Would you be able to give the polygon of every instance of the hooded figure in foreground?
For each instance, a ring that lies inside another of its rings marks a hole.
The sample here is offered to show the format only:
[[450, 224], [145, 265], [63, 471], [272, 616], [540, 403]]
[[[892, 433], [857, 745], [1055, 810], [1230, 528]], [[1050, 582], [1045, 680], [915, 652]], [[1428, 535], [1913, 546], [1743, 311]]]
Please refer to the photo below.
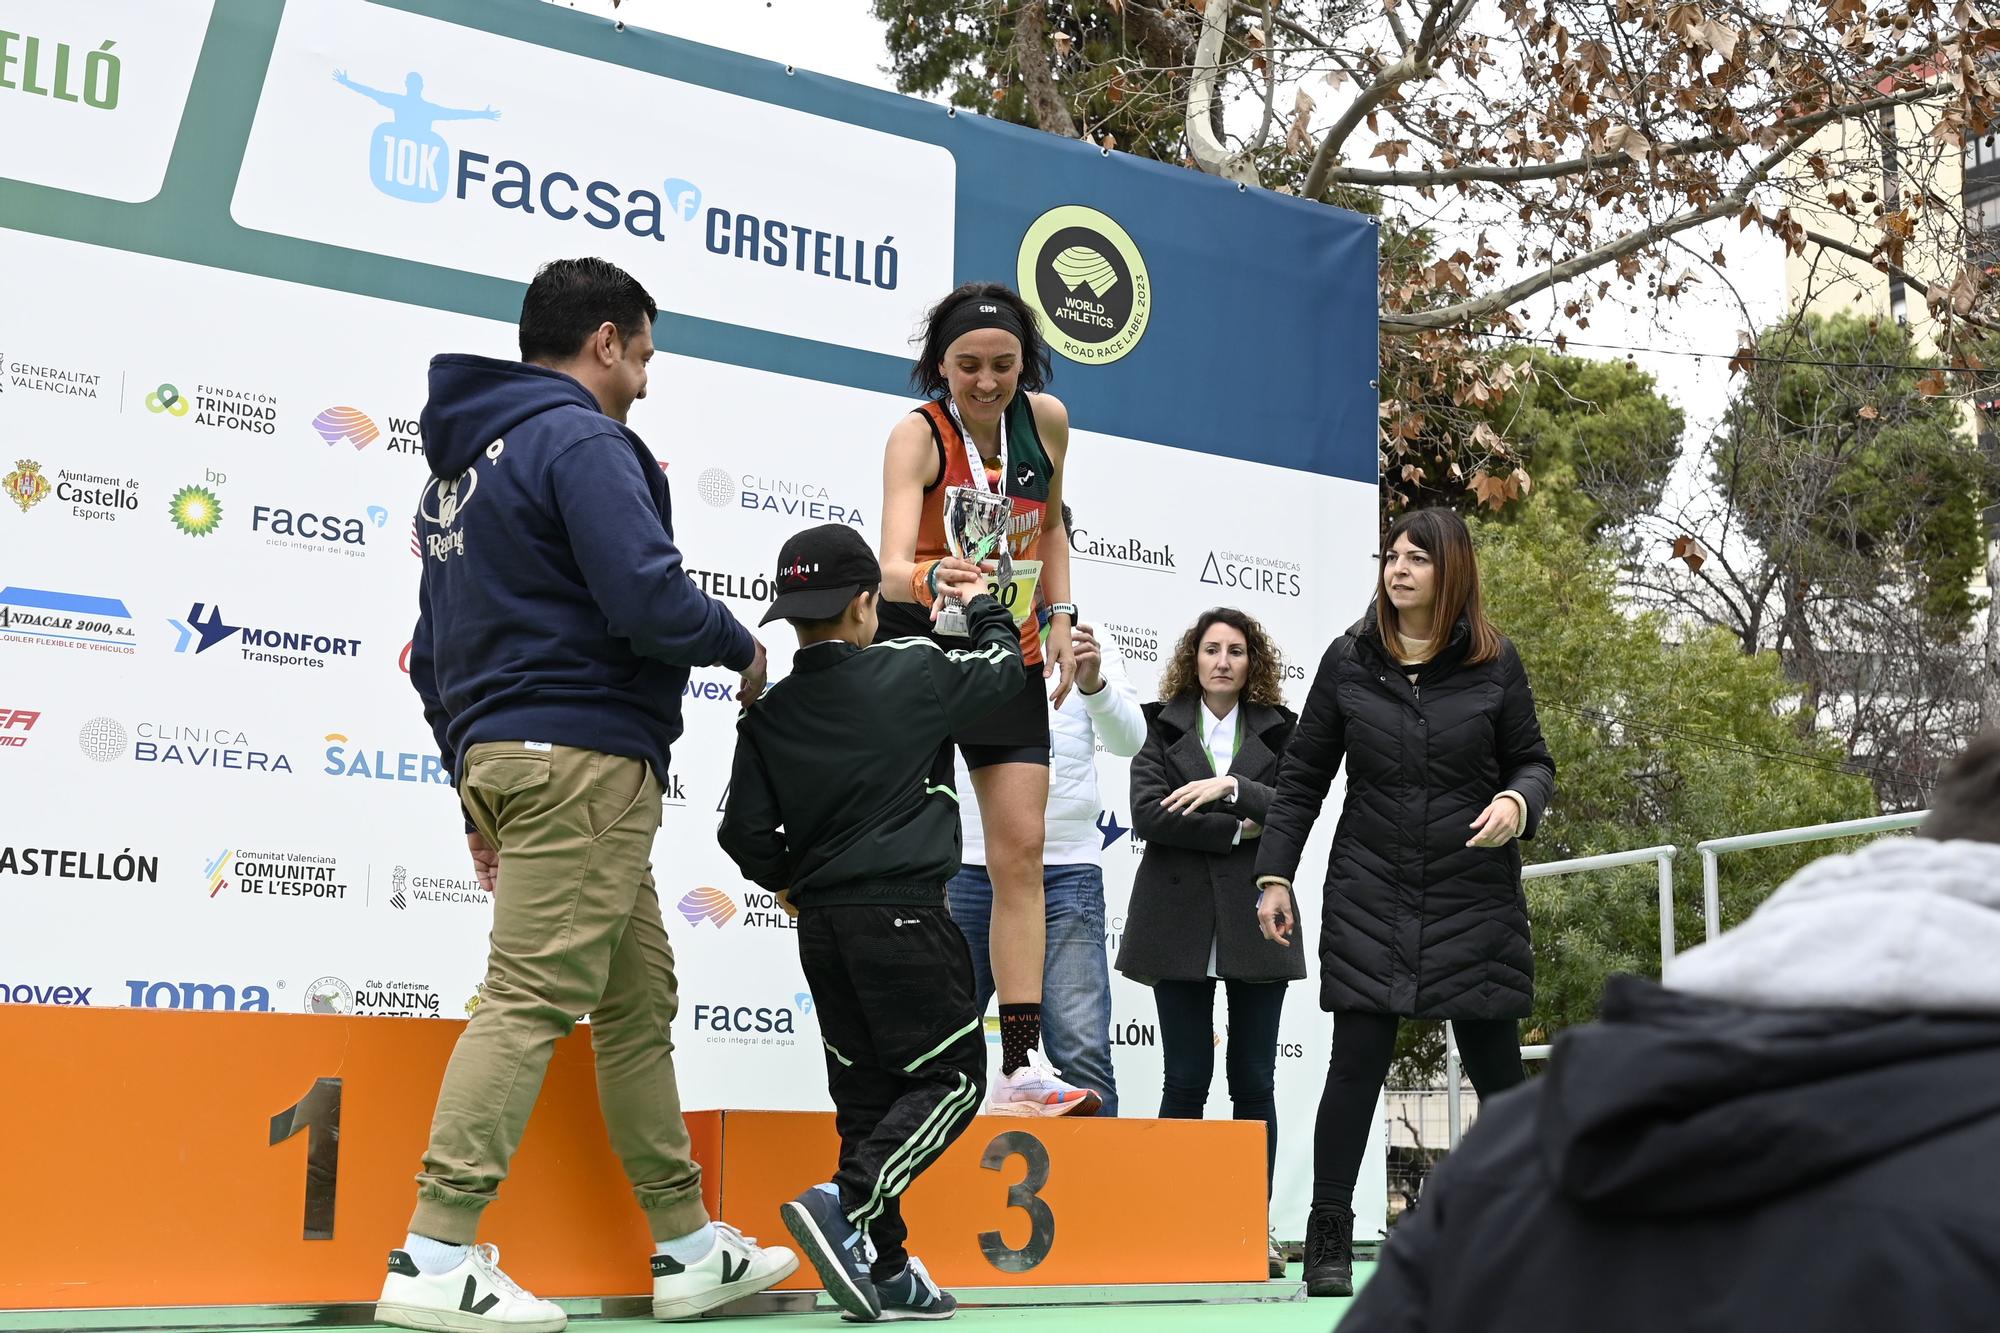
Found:
[[1670, 962], [1664, 986], [1624, 975], [1607, 985], [1602, 1021], [1563, 1034], [1546, 1076], [1490, 1103], [1462, 1146], [1433, 1175], [1419, 1210], [1398, 1226], [1341, 1333], [1602, 1330], [1811, 1330], [1815, 1332], [1988, 1329], [2000, 1322], [2000, 732], [1987, 733], [1941, 779], [1919, 837], [1887, 839], [1807, 865], [1737, 929]]

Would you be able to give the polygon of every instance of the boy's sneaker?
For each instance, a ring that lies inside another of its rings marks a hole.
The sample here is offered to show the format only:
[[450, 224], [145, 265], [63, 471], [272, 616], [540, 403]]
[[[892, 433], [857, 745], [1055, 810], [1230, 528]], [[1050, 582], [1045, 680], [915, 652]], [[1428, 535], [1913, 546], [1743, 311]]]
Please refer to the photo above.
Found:
[[845, 1215], [835, 1186], [825, 1184], [812, 1187], [781, 1207], [781, 1214], [789, 1231], [819, 1275], [828, 1293], [845, 1312], [870, 1322], [882, 1314], [880, 1300], [869, 1272], [876, 1253], [866, 1234]]
[[558, 1333], [566, 1327], [567, 1315], [558, 1305], [538, 1299], [518, 1285], [499, 1268], [497, 1247], [484, 1243], [471, 1249], [462, 1263], [442, 1274], [424, 1274], [404, 1249], [390, 1251], [389, 1270], [375, 1313], [378, 1322], [419, 1330], [453, 1330], [459, 1333]]
[[[952, 1318], [958, 1306], [953, 1296], [939, 1288], [918, 1258], [911, 1256], [902, 1272], [876, 1284], [881, 1308], [879, 1320], [883, 1322], [903, 1320], [940, 1320]], [[858, 1321], [855, 1315], [843, 1315], [849, 1322]]]
[[1009, 1075], [1003, 1075], [995, 1081], [986, 1111], [991, 1115], [1027, 1117], [1044, 1117], [1068, 1115], [1092, 1116], [1101, 1108], [1102, 1098], [1097, 1092], [1071, 1085], [1061, 1079], [1058, 1071], [1052, 1068], [1039, 1049], [1030, 1049], [1026, 1063]]
[[712, 1224], [717, 1237], [705, 1258], [685, 1265], [662, 1253], [651, 1256], [653, 1280], [653, 1315], [658, 1320], [688, 1319], [764, 1290], [791, 1275], [799, 1265], [795, 1252], [785, 1247], [763, 1248], [732, 1226], [719, 1221]]

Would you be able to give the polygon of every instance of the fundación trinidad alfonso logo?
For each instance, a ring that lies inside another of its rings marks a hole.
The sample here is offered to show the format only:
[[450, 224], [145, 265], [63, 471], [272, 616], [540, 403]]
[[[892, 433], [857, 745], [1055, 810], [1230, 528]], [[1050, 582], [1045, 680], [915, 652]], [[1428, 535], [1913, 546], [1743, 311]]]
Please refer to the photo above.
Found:
[[15, 471], [8, 473], [0, 483], [7, 497], [15, 502], [24, 513], [47, 497], [52, 491], [51, 483], [40, 473], [40, 465], [36, 460], [17, 460]]
[[738, 913], [738, 905], [725, 893], [716, 887], [700, 886], [690, 891], [679, 900], [677, 909], [693, 928], [705, 919], [719, 929], [729, 923]]
[[170, 415], [177, 418], [186, 416], [190, 408], [189, 402], [172, 383], [163, 383], [146, 395], [145, 404], [149, 413]]
[[433, 129], [436, 121], [471, 119], [498, 120], [501, 114], [489, 105], [481, 109], [451, 108], [428, 100], [424, 95], [424, 81], [420, 73], [407, 73], [402, 94], [373, 88], [350, 79], [344, 70], [336, 70], [332, 78], [342, 87], [367, 98], [389, 110], [393, 119], [376, 127], [370, 139], [370, 177], [379, 192], [407, 202], [431, 203], [444, 198], [451, 148]]
[[190, 537], [204, 537], [215, 531], [223, 517], [222, 505], [214, 491], [204, 486], [186, 485], [174, 493], [169, 502], [169, 515], [175, 527]]
[[1069, 360], [1090, 364], [1105, 364], [1122, 358], [1136, 346], [1145, 333], [1152, 306], [1151, 280], [1140, 252], [1128, 233], [1108, 215], [1088, 207], [1067, 204], [1042, 213], [1024, 235], [1017, 256], [1017, 287], [1041, 316], [1051, 347]]
[[310, 425], [330, 448], [345, 439], [359, 452], [379, 438], [381, 432], [375, 422], [362, 410], [349, 406], [328, 407], [314, 418]]

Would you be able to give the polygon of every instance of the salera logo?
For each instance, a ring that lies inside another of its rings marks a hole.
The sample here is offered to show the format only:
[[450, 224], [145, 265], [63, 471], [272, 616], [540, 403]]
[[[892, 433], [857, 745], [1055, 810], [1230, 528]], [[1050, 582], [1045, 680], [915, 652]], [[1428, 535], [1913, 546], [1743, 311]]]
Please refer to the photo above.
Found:
[[1105, 364], [1122, 358], [1140, 342], [1149, 321], [1152, 299], [1149, 274], [1137, 246], [1117, 222], [1095, 209], [1069, 204], [1045, 212], [1028, 228], [1017, 255], [1017, 287], [1041, 315], [1051, 347], [1070, 360], [1090, 364]]

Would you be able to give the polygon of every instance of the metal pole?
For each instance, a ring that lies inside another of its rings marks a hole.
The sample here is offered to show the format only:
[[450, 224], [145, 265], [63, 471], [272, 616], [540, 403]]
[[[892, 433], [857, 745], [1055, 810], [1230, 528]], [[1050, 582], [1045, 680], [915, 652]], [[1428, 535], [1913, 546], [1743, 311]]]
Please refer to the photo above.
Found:
[[1454, 1026], [1448, 1020], [1445, 1025], [1446, 1041], [1446, 1064], [1448, 1119], [1448, 1147], [1455, 1150], [1459, 1144], [1462, 1131], [1460, 1075], [1460, 1065]]
[[1674, 852], [1670, 848], [1659, 855], [1658, 862], [1659, 890], [1659, 911], [1662, 975], [1676, 952], [1674, 909]]
[[1701, 851], [1704, 889], [1704, 909], [1707, 940], [1712, 941], [1720, 932], [1719, 874], [1717, 851], [1704, 847]]

